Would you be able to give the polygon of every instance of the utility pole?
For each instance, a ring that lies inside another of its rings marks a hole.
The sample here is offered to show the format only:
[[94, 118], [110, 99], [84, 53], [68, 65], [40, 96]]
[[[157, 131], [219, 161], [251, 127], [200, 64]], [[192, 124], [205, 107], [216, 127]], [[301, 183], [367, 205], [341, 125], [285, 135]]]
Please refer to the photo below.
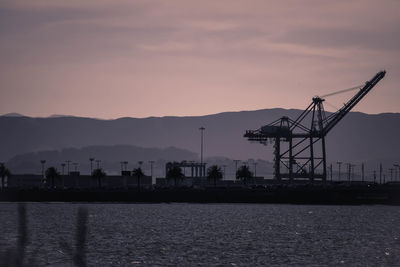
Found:
[[64, 169], [66, 164], [65, 163], [61, 163], [62, 169], [62, 175], [64, 175]]
[[153, 177], [153, 164], [156, 162], [152, 161], [149, 161], [150, 165], [151, 173], [151, 177]]
[[199, 128], [199, 129], [201, 133], [201, 163], [200, 174], [201, 172], [200, 176], [204, 176], [203, 169], [203, 142], [204, 132], [205, 128], [203, 126]]
[[376, 170], [374, 170], [373, 173], [374, 185], [376, 182]]
[[254, 177], [257, 177], [257, 162], [252, 163], [254, 164]]
[[93, 172], [93, 162], [95, 159], [96, 158], [92, 157], [90, 159], [89, 157], [90, 163], [90, 174], [94, 173]]
[[364, 164], [363, 162], [361, 166], [362, 178], [363, 183], [364, 181], [364, 177], [365, 179], [364, 174]]
[[342, 162], [337, 162], [337, 163], [339, 167], [338, 179], [340, 182], [341, 178], [341, 166]]
[[74, 171], [77, 172], [77, 169], [78, 163], [73, 163], [74, 167]]
[[395, 169], [395, 180], [398, 181], [399, 179], [400, 174], [400, 170], [399, 166], [400, 168], [399, 164], [393, 164], [393, 165]]
[[391, 181], [393, 181], [393, 168], [389, 168], [390, 173]]
[[379, 175], [380, 183], [381, 185], [382, 179], [382, 174], [383, 170], [382, 163], [380, 163], [380, 170], [379, 168], [380, 174]]
[[333, 167], [331, 162], [330, 167], [330, 179], [332, 183], [333, 177]]
[[46, 160], [40, 160], [40, 162], [42, 166], [42, 176], [44, 177], [45, 176], [44, 173], [44, 166], [46, 162]]
[[234, 173], [236, 179], [236, 175], [238, 168], [239, 167], [237, 167], [239, 162], [241, 161], [239, 160], [233, 160], [235, 164], [235, 175]]
[[348, 182], [350, 182], [351, 168], [351, 163], [347, 163], [347, 168], [348, 174], [347, 172], [348, 176]]
[[66, 160], [67, 166], [67, 175], [71, 174], [70, 173], [69, 164], [70, 166], [71, 160]]

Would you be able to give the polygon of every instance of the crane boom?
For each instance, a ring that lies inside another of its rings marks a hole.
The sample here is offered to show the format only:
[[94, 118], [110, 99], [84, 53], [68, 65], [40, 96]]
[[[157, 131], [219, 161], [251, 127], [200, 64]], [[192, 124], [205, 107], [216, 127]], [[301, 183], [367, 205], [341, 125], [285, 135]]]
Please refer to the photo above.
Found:
[[381, 71], [375, 75], [371, 80], [366, 82], [365, 86], [346, 103], [341, 109], [336, 112], [334, 116], [331, 116], [329, 120], [323, 129], [323, 132], [325, 136], [344, 116], [351, 111], [351, 110], [369, 91], [385, 76], [386, 72], [387, 71]]
[[[311, 104], [294, 120], [285, 116], [275, 121], [256, 130], [247, 130], [244, 135], [249, 141], [256, 142], [266, 145], [269, 141], [274, 144], [274, 178], [279, 181], [282, 179], [288, 178], [291, 182], [294, 179], [309, 179], [313, 182], [315, 178], [326, 182], [327, 172], [326, 151], [325, 138], [328, 133], [342, 118], [348, 114], [361, 99], [385, 76], [386, 71], [380, 71], [359, 90], [343, 107], [336, 112], [326, 116], [323, 105], [324, 99], [321, 97], [314, 97]], [[350, 88], [326, 95], [327, 96], [351, 90], [354, 88]], [[310, 127], [305, 126], [311, 122]]]

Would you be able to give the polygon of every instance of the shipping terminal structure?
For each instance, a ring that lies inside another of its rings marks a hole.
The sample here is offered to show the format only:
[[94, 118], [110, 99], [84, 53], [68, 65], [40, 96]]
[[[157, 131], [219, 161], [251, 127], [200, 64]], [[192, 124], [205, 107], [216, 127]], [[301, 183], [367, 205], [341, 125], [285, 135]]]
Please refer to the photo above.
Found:
[[[314, 97], [310, 105], [299, 115], [297, 119], [293, 120], [285, 116], [275, 121], [256, 130], [247, 130], [243, 136], [252, 142], [258, 142], [267, 146], [268, 141], [274, 145], [274, 179], [278, 181], [287, 180], [291, 181], [305, 179], [309, 179], [311, 182], [317, 179], [325, 182], [327, 177], [326, 144], [326, 136], [357, 104], [361, 99], [369, 93], [371, 89], [375, 87], [379, 81], [385, 77], [386, 71], [380, 71], [370, 80], [363, 85], [335, 92], [321, 96]], [[333, 95], [359, 89], [359, 90], [342, 108], [332, 114], [326, 115], [323, 106], [324, 98]]]

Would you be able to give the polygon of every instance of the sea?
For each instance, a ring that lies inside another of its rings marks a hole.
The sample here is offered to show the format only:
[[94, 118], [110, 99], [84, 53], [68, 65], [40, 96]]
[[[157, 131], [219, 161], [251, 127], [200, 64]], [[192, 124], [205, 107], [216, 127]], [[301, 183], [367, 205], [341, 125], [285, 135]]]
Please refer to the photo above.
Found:
[[[21, 243], [22, 228], [27, 230], [27, 242], [20, 258], [28, 266], [74, 266], [78, 251], [84, 265], [91, 266], [400, 266], [400, 207], [392, 206], [333, 206], [257, 204], [188, 204], [182, 203], [160, 204], [52, 203], [24, 203], [27, 218], [21, 223], [18, 213], [20, 203], [0, 203], [0, 265], [7, 260]], [[87, 217], [78, 216], [78, 211], [86, 211]], [[88, 231], [82, 231], [82, 223]]]

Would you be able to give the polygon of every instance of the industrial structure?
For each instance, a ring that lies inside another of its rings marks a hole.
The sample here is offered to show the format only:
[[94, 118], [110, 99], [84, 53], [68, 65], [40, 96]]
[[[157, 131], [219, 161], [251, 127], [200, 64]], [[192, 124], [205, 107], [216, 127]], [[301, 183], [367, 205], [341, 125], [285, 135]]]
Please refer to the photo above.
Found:
[[[256, 142], [267, 145], [268, 141], [274, 144], [274, 178], [279, 181], [283, 179], [308, 179], [312, 181], [319, 179], [326, 181], [327, 174], [326, 157], [326, 147], [325, 142], [326, 136], [345, 115], [349, 113], [352, 109], [385, 75], [387, 71], [380, 71], [371, 80], [366, 82], [365, 85], [347, 89], [328, 94], [320, 97], [314, 97], [311, 104], [300, 114], [297, 119], [293, 120], [285, 116], [271, 123], [256, 130], [247, 130], [244, 135], [249, 141]], [[326, 97], [356, 89], [360, 90], [339, 110], [326, 116], [323, 105]]]

